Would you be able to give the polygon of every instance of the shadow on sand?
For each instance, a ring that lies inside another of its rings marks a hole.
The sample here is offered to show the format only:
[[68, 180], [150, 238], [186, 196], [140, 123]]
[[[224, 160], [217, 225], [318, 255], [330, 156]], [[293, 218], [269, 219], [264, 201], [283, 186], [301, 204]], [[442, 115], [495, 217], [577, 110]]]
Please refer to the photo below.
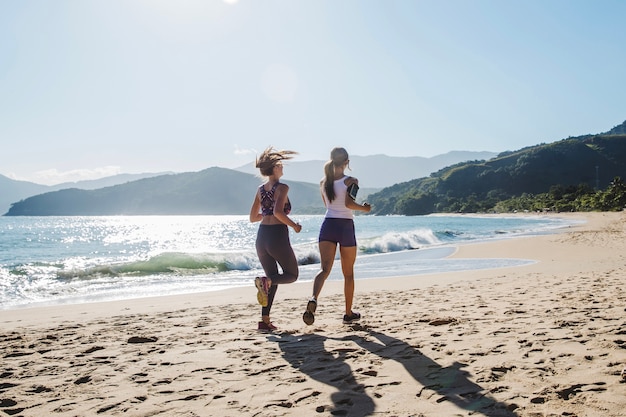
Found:
[[[322, 383], [335, 387], [337, 391], [331, 395], [333, 405], [331, 410], [316, 410], [329, 411], [334, 415], [351, 415], [365, 416], [375, 414], [376, 404], [366, 391], [365, 386], [357, 381], [354, 372], [346, 361], [354, 357], [357, 362], [368, 352], [381, 358], [395, 361], [401, 364], [417, 383], [415, 401], [427, 401], [420, 398], [426, 390], [431, 390], [439, 396], [436, 402], [448, 401], [472, 415], [482, 415], [490, 417], [514, 417], [518, 415], [508, 409], [506, 404], [497, 401], [488, 394], [485, 389], [468, 378], [468, 373], [462, 369], [467, 365], [457, 362], [445, 368], [422, 353], [415, 347], [402, 340], [391, 337], [362, 325], [356, 324], [351, 326], [355, 333], [337, 339], [317, 334], [306, 334], [298, 336], [290, 334], [270, 335], [268, 340], [278, 343], [285, 359], [294, 368]], [[344, 346], [327, 350], [324, 343], [328, 340], [347, 342]]]

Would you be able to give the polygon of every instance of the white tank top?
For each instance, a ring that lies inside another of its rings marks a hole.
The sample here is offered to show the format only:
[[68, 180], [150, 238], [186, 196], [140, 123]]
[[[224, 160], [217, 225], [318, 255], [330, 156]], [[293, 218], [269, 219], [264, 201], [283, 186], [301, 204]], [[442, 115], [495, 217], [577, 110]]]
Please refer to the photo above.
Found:
[[330, 218], [353, 219], [353, 211], [345, 206], [345, 202], [347, 191], [347, 187], [344, 182], [347, 177], [346, 175], [340, 179], [334, 181], [333, 185], [334, 189], [335, 197], [332, 202], [329, 201], [323, 186], [323, 180], [321, 187], [322, 194], [326, 205], [326, 212], [325, 217]]

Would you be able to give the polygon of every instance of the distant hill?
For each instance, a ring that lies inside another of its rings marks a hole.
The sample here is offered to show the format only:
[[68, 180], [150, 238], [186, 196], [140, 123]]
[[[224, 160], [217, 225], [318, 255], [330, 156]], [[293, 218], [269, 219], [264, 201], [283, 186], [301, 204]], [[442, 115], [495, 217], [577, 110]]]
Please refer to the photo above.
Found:
[[[438, 212], [470, 212], [484, 210], [513, 197], [543, 193], [556, 186], [565, 188], [584, 185], [588, 188], [604, 188], [616, 177], [626, 178], [626, 133], [626, 122], [604, 133], [564, 139], [553, 143], [531, 146], [515, 151], [508, 151], [491, 158], [489, 153], [454, 152], [434, 158], [407, 157], [402, 158], [379, 155], [365, 157], [351, 156], [351, 165], [362, 186], [361, 199], [369, 193], [367, 199], [373, 206], [372, 214], [396, 214], [411, 215]], [[35, 195], [13, 204], [7, 214], [11, 216], [37, 215], [138, 215], [161, 214], [247, 214], [256, 188], [263, 180], [257, 176], [257, 171], [251, 164], [236, 170], [214, 167], [198, 172], [162, 175], [92, 190], [68, 189]], [[290, 161], [283, 180], [290, 185], [290, 197], [294, 203], [294, 213], [323, 213], [318, 184], [325, 161]], [[433, 160], [455, 162], [431, 171]], [[420, 177], [413, 177], [421, 170], [429, 171]], [[399, 181], [391, 186], [385, 185], [388, 181]], [[386, 187], [378, 191], [375, 186], [380, 184]], [[407, 176], [410, 180], [400, 181]]]
[[21, 200], [28, 197], [49, 191], [50, 187], [43, 185], [33, 183], [24, 181], [13, 180], [0, 174], [0, 213], [5, 213], [13, 202]]
[[75, 182], [68, 182], [50, 186], [52, 192], [53, 191], [70, 188], [77, 188], [81, 189], [92, 190], [121, 184], [146, 178], [164, 175], [174, 174], [174, 172], [162, 172], [158, 173], [150, 173], [128, 174], [119, 174], [98, 179], [92, 180], [83, 180]]
[[602, 134], [603, 135], [626, 135], [626, 120], [625, 122], [612, 128], [612, 129]]
[[0, 174], [0, 214], [5, 213], [8, 211], [12, 203], [19, 201], [28, 197], [48, 192], [71, 188], [88, 189], [88, 190], [101, 188], [120, 184], [145, 178], [167, 174], [165, 173], [142, 173], [138, 174], [121, 174], [107, 177], [95, 180], [87, 180], [75, 182], [68, 182], [50, 186], [43, 185], [25, 181], [14, 180]]
[[434, 212], [471, 212], [489, 209], [501, 201], [520, 196], [546, 193], [554, 187], [560, 187], [565, 190], [582, 185], [588, 189], [606, 189], [615, 177], [626, 178], [626, 134], [620, 133], [626, 131], [625, 123], [603, 134], [582, 136], [525, 148], [518, 151], [504, 153], [487, 161], [460, 163], [445, 168], [428, 176], [391, 186], [369, 196], [368, 200], [372, 205], [374, 214], [426, 214]]
[[[352, 170], [347, 172], [358, 177], [361, 187], [378, 189], [402, 182], [426, 176], [447, 166], [461, 162], [476, 160], [488, 160], [498, 155], [493, 152], [452, 151], [444, 154], [429, 158], [416, 156], [408, 157], [395, 157], [383, 155], [362, 156], [350, 155], [350, 166]], [[287, 162], [285, 170], [285, 179], [318, 184], [323, 175], [323, 167], [326, 161], [319, 160], [305, 161], [299, 161], [295, 159]], [[236, 170], [256, 175], [258, 169], [254, 167], [254, 162], [236, 168]]]
[[[353, 169], [353, 174], [359, 178], [361, 185], [359, 196], [362, 199], [372, 192], [378, 191], [383, 187], [427, 175], [448, 165], [462, 161], [481, 159], [487, 159], [497, 154], [490, 152], [453, 151], [446, 154], [430, 158], [414, 157], [392, 157], [380, 155], [362, 157], [358, 156], [351, 156], [351, 165]], [[93, 190], [118, 185], [143, 179], [174, 174], [170, 172], [164, 173], [122, 174], [96, 180], [92, 180], [58, 184], [53, 186], [47, 186], [29, 182], [12, 180], [0, 174], [0, 214], [8, 212], [12, 204], [36, 195], [66, 189], [72, 189]], [[321, 178], [324, 161], [296, 161], [289, 161], [285, 174], [284, 182], [303, 182], [317, 184]], [[250, 163], [236, 170], [257, 176], [259, 171]], [[316, 195], [319, 200], [319, 194], [316, 190]], [[66, 193], [73, 195], [74, 191]]]
[[[248, 214], [256, 189], [262, 182], [261, 178], [229, 169], [215, 167], [197, 172], [162, 175], [95, 190], [83, 190], [74, 188], [40, 194], [13, 204], [6, 216], [95, 215], [153, 215]], [[293, 201], [293, 213], [322, 213], [323, 207], [317, 185], [297, 182], [285, 181], [290, 187], [290, 199]]]

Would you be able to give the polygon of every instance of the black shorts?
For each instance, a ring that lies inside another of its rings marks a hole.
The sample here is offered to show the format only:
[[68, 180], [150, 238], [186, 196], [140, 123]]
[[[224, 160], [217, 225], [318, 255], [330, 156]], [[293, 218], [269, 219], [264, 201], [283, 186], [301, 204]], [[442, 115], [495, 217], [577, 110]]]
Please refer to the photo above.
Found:
[[352, 219], [332, 218], [325, 218], [321, 227], [318, 241], [328, 241], [336, 243], [343, 247], [347, 247], [356, 246], [356, 242], [354, 222]]

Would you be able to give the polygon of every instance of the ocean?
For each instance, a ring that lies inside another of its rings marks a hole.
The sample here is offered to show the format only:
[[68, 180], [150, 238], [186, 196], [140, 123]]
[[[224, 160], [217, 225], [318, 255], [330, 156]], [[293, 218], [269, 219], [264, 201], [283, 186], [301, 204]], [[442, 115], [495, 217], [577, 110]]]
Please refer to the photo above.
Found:
[[[250, 223], [247, 216], [105, 216], [101, 217], [0, 217], [0, 310], [59, 304], [70, 304], [211, 291], [235, 287], [253, 286], [253, 277], [263, 275], [254, 247], [258, 223]], [[571, 225], [572, 221], [549, 215], [531, 215], [525, 216], [432, 215], [426, 216], [355, 216], [358, 250], [355, 272], [356, 279], [377, 278], [523, 265], [534, 261], [523, 259], [447, 259], [459, 244], [545, 233]], [[300, 265], [299, 282], [311, 282], [319, 268], [317, 237], [323, 215], [292, 215], [303, 227], [299, 235], [290, 230], [290, 238]], [[341, 280], [340, 266], [336, 265], [329, 280]]]

